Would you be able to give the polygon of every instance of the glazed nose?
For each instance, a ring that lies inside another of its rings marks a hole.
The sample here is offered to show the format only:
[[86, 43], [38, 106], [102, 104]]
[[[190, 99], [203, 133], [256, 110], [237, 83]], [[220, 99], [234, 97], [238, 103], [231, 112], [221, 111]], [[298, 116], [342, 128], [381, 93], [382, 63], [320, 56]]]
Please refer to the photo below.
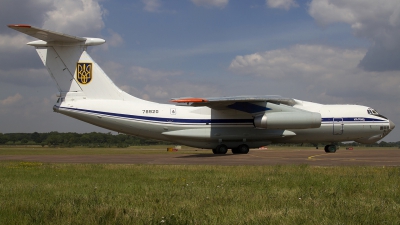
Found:
[[390, 120], [389, 121], [389, 129], [392, 130], [395, 128], [395, 124]]

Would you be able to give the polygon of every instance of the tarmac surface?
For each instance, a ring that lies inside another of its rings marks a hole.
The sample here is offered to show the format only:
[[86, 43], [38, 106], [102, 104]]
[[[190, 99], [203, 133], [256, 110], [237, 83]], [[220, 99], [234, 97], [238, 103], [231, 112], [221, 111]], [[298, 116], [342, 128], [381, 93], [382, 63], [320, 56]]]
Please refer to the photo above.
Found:
[[158, 154], [131, 154], [109, 155], [0, 155], [0, 161], [21, 161], [51, 163], [98, 163], [121, 164], [140, 164], [181, 165], [293, 165], [306, 164], [314, 166], [400, 166], [400, 150], [379, 148], [381, 149], [355, 150], [339, 150], [335, 153], [325, 153], [322, 149], [292, 150], [260, 150], [256, 149], [250, 150], [249, 154], [233, 154], [229, 153], [225, 155], [213, 155], [210, 150], [210, 154], [200, 153], [178, 153], [178, 152]]

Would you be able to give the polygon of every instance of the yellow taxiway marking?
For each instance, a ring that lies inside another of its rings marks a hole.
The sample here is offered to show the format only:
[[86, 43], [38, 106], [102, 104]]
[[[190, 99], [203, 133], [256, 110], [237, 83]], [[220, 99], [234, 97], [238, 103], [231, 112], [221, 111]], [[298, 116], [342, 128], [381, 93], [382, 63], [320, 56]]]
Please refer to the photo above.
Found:
[[315, 157], [323, 155], [326, 155], [326, 153], [322, 154], [313, 155], [308, 157], [308, 160], [318, 160], [313, 157]]

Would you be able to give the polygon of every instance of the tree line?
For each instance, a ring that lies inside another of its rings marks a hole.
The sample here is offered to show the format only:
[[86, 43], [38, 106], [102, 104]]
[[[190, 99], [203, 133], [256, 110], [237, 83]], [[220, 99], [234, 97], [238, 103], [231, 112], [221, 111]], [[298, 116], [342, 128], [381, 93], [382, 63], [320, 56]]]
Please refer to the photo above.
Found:
[[123, 134], [119, 134], [115, 135], [111, 133], [100, 133], [96, 132], [86, 133], [75, 133], [71, 132], [65, 133], [61, 133], [53, 131], [48, 133], [40, 133], [36, 132], [32, 133], [0, 133], [0, 145], [33, 145], [50, 146], [73, 147], [77, 146], [94, 147], [125, 147], [132, 146], [155, 145], [167, 145], [172, 143], [161, 141], [141, 138], [133, 136]]
[[[123, 134], [101, 133], [96, 132], [84, 133], [83, 134], [70, 132], [66, 133], [61, 133], [53, 131], [48, 133], [40, 133], [36, 132], [32, 133], [0, 133], [0, 145], [34, 145], [49, 146], [72, 147], [78, 146], [91, 147], [123, 147], [134, 146], [157, 145], [171, 145], [174, 143], [162, 141], [142, 138]], [[355, 142], [343, 143], [338, 143], [338, 145], [347, 147], [352, 146], [381, 147], [400, 147], [400, 141], [396, 142], [390, 142], [380, 141], [382, 142], [366, 145]], [[271, 146], [316, 146], [310, 143], [294, 144], [274, 144]], [[330, 143], [316, 143], [321, 147]]]

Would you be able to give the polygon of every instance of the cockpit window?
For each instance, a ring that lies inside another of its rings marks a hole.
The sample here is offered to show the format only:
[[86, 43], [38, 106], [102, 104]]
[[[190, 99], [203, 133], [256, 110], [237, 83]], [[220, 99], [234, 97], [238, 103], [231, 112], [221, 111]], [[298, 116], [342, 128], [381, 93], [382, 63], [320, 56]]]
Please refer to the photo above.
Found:
[[371, 108], [368, 108], [367, 110], [368, 114], [377, 116], [382, 118], [387, 119], [387, 118], [381, 115], [375, 110]]
[[373, 115], [381, 115], [375, 110], [370, 108], [366, 111], [368, 111], [368, 114]]

